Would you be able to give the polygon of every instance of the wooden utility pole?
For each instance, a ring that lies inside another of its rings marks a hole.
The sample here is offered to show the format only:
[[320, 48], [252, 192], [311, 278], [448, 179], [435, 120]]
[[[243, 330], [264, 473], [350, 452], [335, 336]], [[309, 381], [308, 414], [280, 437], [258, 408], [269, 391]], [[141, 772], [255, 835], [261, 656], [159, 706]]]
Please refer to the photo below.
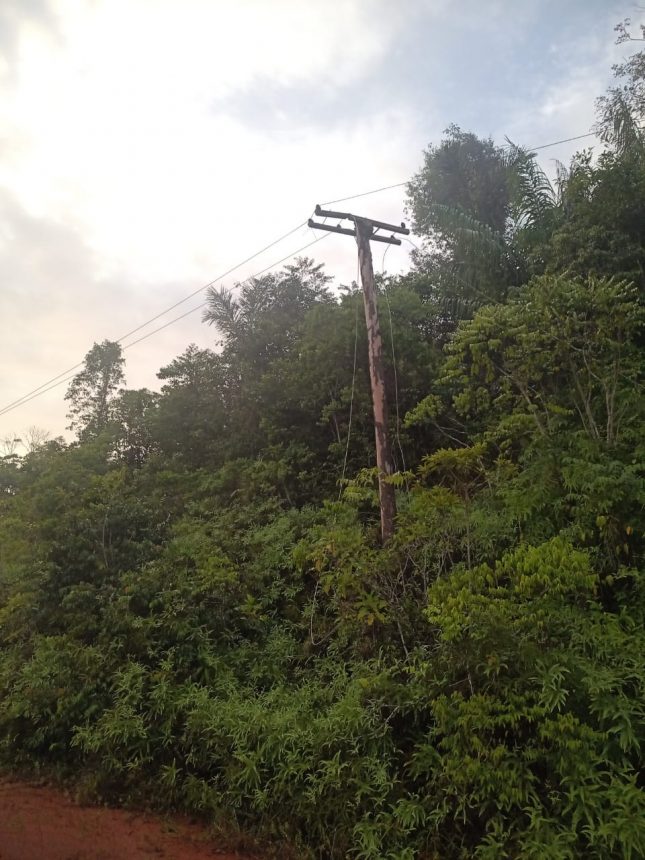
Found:
[[397, 226], [344, 213], [323, 210], [320, 206], [316, 206], [315, 214], [321, 217], [354, 221], [354, 229], [323, 223], [317, 223], [309, 218], [309, 226], [313, 228], [355, 236], [357, 244], [368, 339], [369, 365], [374, 417], [376, 451], [381, 519], [381, 533], [384, 544], [393, 536], [396, 513], [395, 491], [393, 484], [387, 479], [394, 473], [388, 425], [388, 405], [386, 395], [382, 343], [377, 308], [377, 302], [370, 242], [375, 241], [401, 245], [401, 241], [392, 236], [376, 235], [379, 229], [406, 234], [410, 233], [404, 224]]

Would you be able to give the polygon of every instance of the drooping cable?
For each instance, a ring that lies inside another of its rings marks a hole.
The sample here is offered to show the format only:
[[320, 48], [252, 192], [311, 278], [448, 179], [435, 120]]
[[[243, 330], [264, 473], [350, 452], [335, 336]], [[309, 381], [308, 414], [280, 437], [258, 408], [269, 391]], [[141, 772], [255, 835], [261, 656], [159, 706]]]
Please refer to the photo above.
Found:
[[308, 224], [304, 221], [281, 236], [215, 278], [208, 283], [200, 287], [140, 325], [118, 338], [116, 342], [120, 342], [158, 319], [164, 315], [215, 284], [246, 264], [272, 248]]
[[[306, 226], [306, 220], [295, 227], [215, 278], [192, 292], [139, 325], [117, 338], [115, 342], [119, 343], [138, 331], [139, 331], [196, 295], [231, 274], [244, 265], [281, 242], [302, 228]], [[37, 393], [46, 388], [58, 380], [64, 383], [68, 379], [67, 375], [83, 366], [82, 360], [58, 374], [0, 409], [0, 416], [11, 410], [12, 407], [20, 405], [24, 402], [29, 402]], [[175, 322], [193, 312], [191, 311], [176, 318]], [[163, 326], [156, 331], [159, 331], [166, 326]]]
[[[357, 362], [358, 328], [359, 312], [358, 313], [359, 302], [355, 299], [355, 319], [354, 342], [353, 361], [352, 382], [351, 389], [347, 436], [338, 498], [341, 499], [343, 491], [343, 484], [345, 479], [351, 435], [356, 374]], [[356, 284], [359, 285], [359, 276], [360, 264], [357, 259], [357, 269]]]
[[[47, 383], [0, 410], [0, 417], [69, 381], [74, 378], [74, 373], [64, 376], [70, 371], [82, 366], [82, 362], [50, 380], [51, 384]], [[143, 341], [200, 309], [207, 303], [202, 303], [143, 336], [123, 347], [124, 351]], [[262, 274], [326, 238], [332, 234], [326, 234], [319, 237], [254, 274], [240, 283], [244, 283]], [[216, 282], [212, 281], [207, 287]]]
[[[143, 328], [225, 277], [297, 231], [308, 224], [306, 220], [236, 265], [178, 301], [115, 340], [120, 342]], [[65, 376], [81, 367], [82, 361], [54, 376], [26, 394], [7, 404], [0, 411], [0, 416], [50, 390], [58, 384], [62, 384], [73, 377]], [[367, 196], [389, 190], [402, 187], [409, 183], [404, 181], [329, 201], [321, 205], [330, 205]], [[589, 137], [595, 136], [595, 132], [589, 132], [584, 134], [528, 148], [529, 151], [537, 151], [561, 144]], [[197, 308], [175, 318], [175, 322], [194, 312]], [[167, 327], [172, 322], [156, 329], [155, 333]], [[135, 341], [131, 345], [140, 341]]]
[[[328, 237], [329, 234], [317, 237], [312, 241], [303, 246], [296, 251], [285, 256], [279, 260], [260, 270], [248, 278], [240, 282], [240, 285], [247, 283], [279, 265], [289, 259], [293, 257], [317, 243]], [[125, 350], [143, 341], [173, 324], [188, 316], [204, 307], [208, 302], [203, 302], [188, 311], [174, 318], [163, 325], [126, 345], [122, 348]]]
[[401, 187], [408, 184], [407, 182], [401, 182], [367, 191], [353, 195], [329, 201], [327, 201], [320, 205], [326, 206], [360, 198], [392, 189]]
[[390, 340], [394, 381], [395, 395], [396, 427], [396, 435], [397, 443], [401, 456], [401, 460], [403, 471], [406, 471], [405, 457], [402, 446], [400, 434], [400, 416], [399, 393], [397, 363], [396, 359], [394, 337], [393, 321], [391, 308], [387, 286], [385, 280], [385, 257], [391, 246], [387, 245], [382, 258], [381, 275], [383, 289], [388, 311], [390, 330]]
[[[321, 206], [327, 206], [351, 200], [357, 199], [374, 194], [393, 189], [402, 187], [409, 184], [408, 181], [404, 181], [344, 197], [324, 202]], [[527, 147], [527, 151], [531, 152], [546, 149], [558, 145], [583, 139], [589, 137], [597, 136], [595, 132], [588, 132], [583, 134], [555, 141], [537, 146]]]

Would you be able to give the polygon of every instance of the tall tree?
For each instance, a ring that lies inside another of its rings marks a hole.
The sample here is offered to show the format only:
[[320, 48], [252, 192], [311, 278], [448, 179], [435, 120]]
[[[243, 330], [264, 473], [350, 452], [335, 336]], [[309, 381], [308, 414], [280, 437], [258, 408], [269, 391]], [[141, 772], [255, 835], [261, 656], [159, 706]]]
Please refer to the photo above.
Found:
[[158, 372], [157, 377], [163, 381], [162, 392], [154, 422], [154, 434], [156, 442], [166, 454], [180, 459], [195, 467], [222, 461], [224, 454], [222, 441], [228, 437], [229, 408], [227, 399], [228, 383], [227, 370], [221, 357], [211, 350], [199, 348], [192, 343], [183, 353]]
[[[598, 116], [598, 130], [602, 139], [620, 153], [636, 148], [642, 149], [645, 141], [642, 125], [642, 121], [645, 115], [645, 51], [640, 50], [627, 59], [624, 63], [614, 65], [613, 70], [618, 84], [608, 89], [607, 93], [597, 100]], [[640, 37], [633, 37], [630, 30], [631, 22], [629, 17], [615, 27], [618, 35], [617, 44], [645, 41], [645, 26], [640, 26]]]
[[216, 325], [223, 337], [225, 358], [238, 367], [242, 374], [246, 369], [254, 373], [267, 367], [272, 360], [286, 356], [296, 340], [306, 314], [317, 303], [333, 301], [326, 285], [330, 279], [323, 271], [323, 267], [306, 258], [298, 258], [294, 264], [288, 265], [280, 272], [268, 274], [239, 285], [239, 294], [235, 298], [230, 290], [209, 288], [204, 321]]
[[112, 403], [119, 387], [125, 380], [123, 369], [124, 361], [121, 346], [116, 342], [106, 340], [99, 344], [95, 343], [85, 357], [83, 368], [73, 379], [64, 398], [70, 402], [68, 416], [70, 423], [68, 429], [76, 431], [79, 440], [83, 441], [98, 436], [108, 425], [112, 416]]
[[529, 253], [533, 246], [546, 241], [559, 221], [566, 184], [566, 171], [560, 169], [555, 187], [539, 166], [534, 153], [510, 143], [502, 148], [489, 139], [484, 140], [453, 125], [448, 128], [442, 142], [425, 150], [423, 167], [408, 185], [408, 205], [416, 234], [425, 238], [424, 248], [414, 256], [417, 270], [427, 276], [432, 284], [427, 294], [437, 301], [448, 322], [471, 316], [476, 308], [487, 302], [504, 300], [510, 288], [517, 287], [531, 275], [541, 272], [539, 255]]
[[157, 411], [159, 395], [144, 388], [135, 390], [123, 390], [118, 393], [112, 404], [115, 429], [115, 448], [120, 459], [130, 466], [140, 467], [155, 448], [155, 443], [152, 432], [153, 421]]

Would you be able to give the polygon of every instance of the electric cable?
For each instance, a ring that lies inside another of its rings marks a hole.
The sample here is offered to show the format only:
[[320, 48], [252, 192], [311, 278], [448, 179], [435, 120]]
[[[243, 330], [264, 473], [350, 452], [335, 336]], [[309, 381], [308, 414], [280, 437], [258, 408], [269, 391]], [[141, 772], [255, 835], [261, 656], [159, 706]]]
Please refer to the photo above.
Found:
[[390, 339], [393, 371], [395, 392], [396, 430], [396, 437], [399, 450], [401, 457], [401, 461], [404, 473], [406, 470], [405, 457], [402, 446], [400, 435], [400, 413], [399, 398], [398, 375], [394, 339], [393, 321], [391, 308], [387, 286], [385, 280], [385, 258], [387, 253], [392, 245], [388, 245], [384, 252], [382, 260], [381, 272], [382, 284], [387, 306], [390, 326]]
[[[351, 389], [347, 436], [342, 470], [340, 482], [340, 486], [338, 499], [341, 499], [343, 491], [343, 483], [345, 478], [351, 434], [353, 414], [353, 409], [355, 386], [357, 363], [358, 325], [359, 314], [358, 312], [359, 302], [355, 298], [355, 323], [352, 382]], [[360, 263], [357, 259], [357, 272], [356, 281], [357, 287], [359, 282], [359, 275]]]
[[[0, 410], [0, 417], [65, 383], [74, 378], [75, 374], [66, 375], [70, 371], [66, 371], [49, 381], [53, 384], [46, 383]], [[245, 283], [266, 272], [270, 269], [295, 256], [325, 238], [332, 234], [325, 234], [308, 243], [300, 248], [252, 275], [240, 283]], [[207, 302], [203, 302], [198, 306], [193, 308], [143, 336], [123, 347], [124, 351], [148, 338], [202, 308]], [[74, 370], [78, 367], [82, 366], [82, 362], [68, 370]], [[213, 281], [208, 286], [212, 285], [217, 281]], [[298, 229], [304, 225], [299, 225]]]
[[[240, 282], [239, 285], [244, 284], [256, 278], [319, 242], [327, 238], [330, 234], [317, 237], [312, 241], [303, 246], [296, 251], [287, 255], [279, 260], [260, 270], [248, 278]], [[207, 300], [199, 305], [165, 323], [165, 324], [124, 346], [123, 349], [125, 350], [141, 342], [204, 307], [207, 303]]]
[[[360, 198], [374, 194], [408, 185], [410, 181], [404, 181], [375, 189], [328, 201], [320, 205], [327, 206]], [[532, 152], [548, 148], [565, 143], [574, 141], [590, 137], [597, 136], [595, 132], [587, 132], [587, 133], [537, 146], [526, 148], [528, 152]]]
[[[212, 280], [195, 290], [149, 319], [117, 338], [115, 342], [119, 343], [139, 331], [196, 295], [231, 274], [239, 268], [273, 247], [303, 227], [307, 226], [306, 220]], [[0, 409], [0, 416], [46, 392], [72, 378], [67, 375], [81, 367], [83, 360], [58, 374]], [[325, 202], [325, 206], [360, 198], [385, 191], [406, 186], [408, 182], [404, 181]], [[596, 135], [593, 131], [584, 134], [533, 147], [528, 147], [529, 152], [545, 149], [554, 146]], [[193, 313], [197, 308], [193, 309], [156, 329], [150, 335], [159, 331]], [[128, 346], [131, 346], [146, 338], [142, 337]]]
[[[117, 338], [114, 342], [119, 343], [138, 331], [139, 331], [169, 312], [229, 275], [244, 265], [262, 254], [307, 225], [307, 221], [301, 223], [245, 259], [218, 276], [144, 322]], [[34, 394], [84, 365], [83, 360], [56, 375], [28, 393], [6, 405], [0, 409], [0, 417], [12, 407], [28, 400]], [[180, 319], [189, 314], [184, 314]]]

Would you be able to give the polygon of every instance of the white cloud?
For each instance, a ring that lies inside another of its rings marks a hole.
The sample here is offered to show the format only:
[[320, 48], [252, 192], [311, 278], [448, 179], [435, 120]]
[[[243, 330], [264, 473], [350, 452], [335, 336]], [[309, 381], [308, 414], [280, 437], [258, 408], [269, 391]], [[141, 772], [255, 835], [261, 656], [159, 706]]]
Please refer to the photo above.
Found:
[[[329, 6], [292, 0], [245, 0], [233, 3], [198, 0], [179, 3], [174, 0], [103, 0], [94, 3], [60, 0], [55, 5], [57, 24], [53, 31], [26, 19], [19, 40], [19, 75], [0, 90], [0, 121], [5, 131], [5, 156], [0, 171], [0, 181], [34, 213], [65, 218], [69, 223], [82, 226], [87, 240], [117, 269], [124, 264], [150, 272], [157, 265], [166, 275], [185, 270], [187, 254], [198, 253], [207, 236], [212, 243], [214, 209], [233, 206], [232, 216], [249, 209], [248, 190], [254, 186], [260, 196], [277, 176], [288, 182], [289, 155], [277, 164], [265, 138], [212, 109], [218, 98], [249, 86], [261, 76], [280, 82], [332, 87], [362, 73], [385, 48], [390, 35], [363, 3], [340, 0]], [[348, 51], [345, 33], [361, 33]], [[306, 139], [291, 142], [305, 149], [309, 144]], [[169, 255], [171, 242], [177, 255]]]
[[[80, 360], [93, 341], [119, 336], [307, 217], [318, 200], [400, 180], [410, 174], [417, 147], [410, 149], [411, 123], [403, 110], [384, 110], [329, 133], [304, 125], [296, 134], [271, 136], [215, 109], [216, 100], [268, 78], [280, 84], [334, 88], [368, 73], [394, 34], [378, 13], [382, 4], [337, 0], [333, 6], [296, 0], [246, 0], [234, 3], [166, 0], [60, 0], [54, 4], [55, 26], [43, 26], [38, 18], [24, 17], [15, 42], [16, 73], [0, 79], [0, 125], [4, 130], [0, 185], [4, 189], [0, 211], [0, 269], [4, 283], [0, 387], [3, 405]], [[133, 349], [127, 362], [130, 385], [154, 385], [155, 371], [191, 342], [212, 343], [215, 335], [194, 315]], [[64, 427], [63, 386], [0, 419], [0, 433], [30, 424], [46, 425], [56, 434]], [[311, 249], [346, 281], [353, 277], [355, 253], [350, 241], [331, 241]], [[244, 277], [309, 241], [311, 233], [305, 230], [235, 275]], [[375, 217], [386, 217], [382, 201], [369, 201]], [[361, 33], [348, 51], [347, 33]], [[388, 254], [388, 267], [396, 264], [396, 254]]]
[[[534, 82], [531, 92], [523, 93], [523, 98], [517, 99], [510, 123], [504, 131], [514, 141], [536, 146], [583, 134], [592, 130], [596, 119], [595, 104], [598, 97], [604, 93], [612, 78], [612, 66], [634, 51], [631, 47], [616, 45], [613, 36], [613, 27], [620, 15], [616, 8], [608, 8], [597, 15], [593, 26], [580, 30], [575, 37], [563, 42], [551, 43], [549, 51], [550, 59], [546, 58], [541, 83]], [[553, 173], [552, 162], [556, 158], [566, 164], [576, 151], [591, 146], [599, 151], [598, 141], [592, 137], [546, 149], [539, 154], [546, 169]], [[639, 18], [633, 16], [635, 31]]]

